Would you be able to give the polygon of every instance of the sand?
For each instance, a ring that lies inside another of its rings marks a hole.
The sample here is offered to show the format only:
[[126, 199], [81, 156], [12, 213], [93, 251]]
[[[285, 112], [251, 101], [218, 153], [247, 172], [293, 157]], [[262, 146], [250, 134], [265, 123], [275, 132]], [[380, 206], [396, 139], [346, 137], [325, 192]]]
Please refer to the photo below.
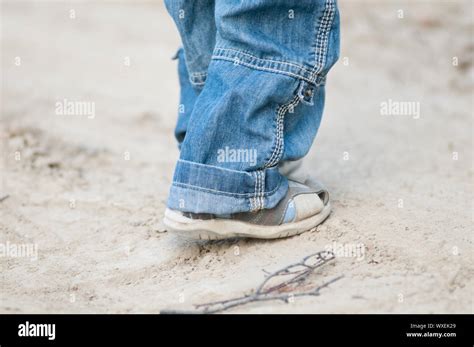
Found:
[[[172, 135], [178, 100], [178, 87], [175, 61], [170, 60], [180, 42], [176, 31], [161, 2], [99, 2], [75, 3], [2, 1], [2, 65], [1, 122], [2, 154], [0, 195], [9, 194], [0, 204], [0, 242], [4, 251], [0, 259], [0, 313], [155, 313], [168, 308], [190, 309], [194, 304], [249, 294], [263, 279], [265, 274], [320, 250], [335, 247], [340, 253], [334, 262], [317, 271], [307, 284], [313, 286], [343, 274], [343, 278], [321, 291], [321, 296], [297, 298], [291, 303], [273, 302], [255, 303], [228, 311], [241, 313], [472, 313], [474, 280], [472, 218], [472, 102], [473, 80], [472, 3], [468, 1], [405, 2], [341, 1], [342, 31], [341, 59], [328, 77], [325, 115], [318, 137], [304, 165], [306, 170], [329, 186], [334, 211], [329, 219], [315, 231], [287, 239], [273, 241], [235, 240], [220, 242], [185, 241], [164, 230], [161, 221], [178, 151]], [[79, 115], [57, 114], [56, 107], [72, 100], [94, 103], [94, 111]], [[381, 114], [382, 106], [404, 101], [420, 106], [404, 114]], [[14, 248], [31, 245], [33, 254], [14, 255]]]

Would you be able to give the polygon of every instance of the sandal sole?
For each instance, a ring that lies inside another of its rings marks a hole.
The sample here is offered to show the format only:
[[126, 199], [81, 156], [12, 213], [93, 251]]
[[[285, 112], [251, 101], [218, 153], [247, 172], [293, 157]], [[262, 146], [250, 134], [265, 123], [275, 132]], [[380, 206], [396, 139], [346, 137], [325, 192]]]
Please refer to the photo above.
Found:
[[315, 230], [317, 226], [326, 220], [330, 214], [331, 210], [329, 201], [320, 213], [300, 221], [276, 226], [263, 226], [239, 221], [223, 219], [201, 220], [191, 219], [184, 216], [177, 212], [167, 209], [163, 221], [166, 227], [171, 231], [181, 236], [197, 240], [219, 240], [231, 238], [244, 238], [273, 239], [284, 238]]

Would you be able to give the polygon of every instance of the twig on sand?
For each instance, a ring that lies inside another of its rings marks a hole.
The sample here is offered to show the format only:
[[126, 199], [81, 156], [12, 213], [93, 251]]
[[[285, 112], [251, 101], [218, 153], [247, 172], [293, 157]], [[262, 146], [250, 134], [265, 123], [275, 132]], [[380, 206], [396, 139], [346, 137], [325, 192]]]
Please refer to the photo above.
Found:
[[302, 285], [305, 281], [316, 269], [333, 260], [335, 256], [332, 252], [326, 251], [322, 251], [307, 256], [299, 262], [287, 266], [268, 275], [264, 280], [257, 288], [254, 293], [240, 297], [224, 300], [195, 305], [196, 310], [164, 310], [159, 312], [165, 314], [206, 314], [222, 312], [231, 308], [253, 302], [279, 300], [288, 303], [295, 297], [310, 296], [316, 296], [320, 295], [320, 290], [328, 286], [343, 277], [342, 275], [335, 278], [307, 291], [295, 291], [293, 290]]
[[8, 194], [1, 194], [0, 192], [0, 202], [1, 202], [7, 199], [9, 196]]

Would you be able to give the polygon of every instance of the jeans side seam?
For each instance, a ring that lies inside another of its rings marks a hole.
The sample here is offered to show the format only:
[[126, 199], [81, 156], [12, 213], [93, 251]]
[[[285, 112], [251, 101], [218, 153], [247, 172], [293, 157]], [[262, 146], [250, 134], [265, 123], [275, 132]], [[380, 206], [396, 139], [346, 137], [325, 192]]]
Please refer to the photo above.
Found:
[[264, 209], [265, 205], [265, 196], [270, 195], [279, 188], [281, 184], [281, 179], [276, 188], [269, 192], [265, 192], [265, 169], [261, 169], [263, 170], [258, 170], [253, 173], [256, 181], [254, 195], [249, 199], [250, 207], [250, 211], [253, 212]]
[[251, 196], [249, 200], [250, 204], [250, 211], [253, 212], [258, 210], [257, 204], [256, 201], [256, 197], [258, 189], [258, 177], [257, 172], [254, 172], [253, 174], [256, 184], [255, 182], [255, 187], [253, 195]]
[[311, 81], [317, 81], [318, 77], [324, 68], [326, 61], [328, 43], [331, 26], [334, 18], [336, 8], [335, 1], [337, 0], [325, 0], [325, 7], [324, 11], [318, 31], [316, 37], [315, 63], [311, 75]]
[[284, 119], [287, 112], [291, 109], [297, 106], [300, 101], [300, 97], [296, 94], [291, 101], [285, 104], [281, 105], [277, 108], [276, 127], [276, 137], [274, 149], [270, 157], [263, 166], [266, 168], [272, 167], [277, 165], [280, 160], [283, 153], [284, 145]]

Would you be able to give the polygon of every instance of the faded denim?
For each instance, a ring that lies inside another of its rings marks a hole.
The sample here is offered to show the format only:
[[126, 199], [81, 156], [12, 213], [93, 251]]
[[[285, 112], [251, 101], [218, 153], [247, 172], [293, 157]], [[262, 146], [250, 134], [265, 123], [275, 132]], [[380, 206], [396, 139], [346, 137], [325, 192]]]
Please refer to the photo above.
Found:
[[324, 106], [326, 74], [339, 57], [339, 14], [335, 0], [199, 0], [166, 0], [166, 6], [177, 26], [184, 48], [177, 53], [181, 98], [175, 134], [181, 149], [180, 157], [176, 166], [168, 201], [169, 208], [186, 212], [222, 214], [252, 211], [274, 207], [285, 195], [288, 188], [287, 179], [278, 172], [278, 163], [283, 160], [296, 160], [307, 154], [318, 131]]

